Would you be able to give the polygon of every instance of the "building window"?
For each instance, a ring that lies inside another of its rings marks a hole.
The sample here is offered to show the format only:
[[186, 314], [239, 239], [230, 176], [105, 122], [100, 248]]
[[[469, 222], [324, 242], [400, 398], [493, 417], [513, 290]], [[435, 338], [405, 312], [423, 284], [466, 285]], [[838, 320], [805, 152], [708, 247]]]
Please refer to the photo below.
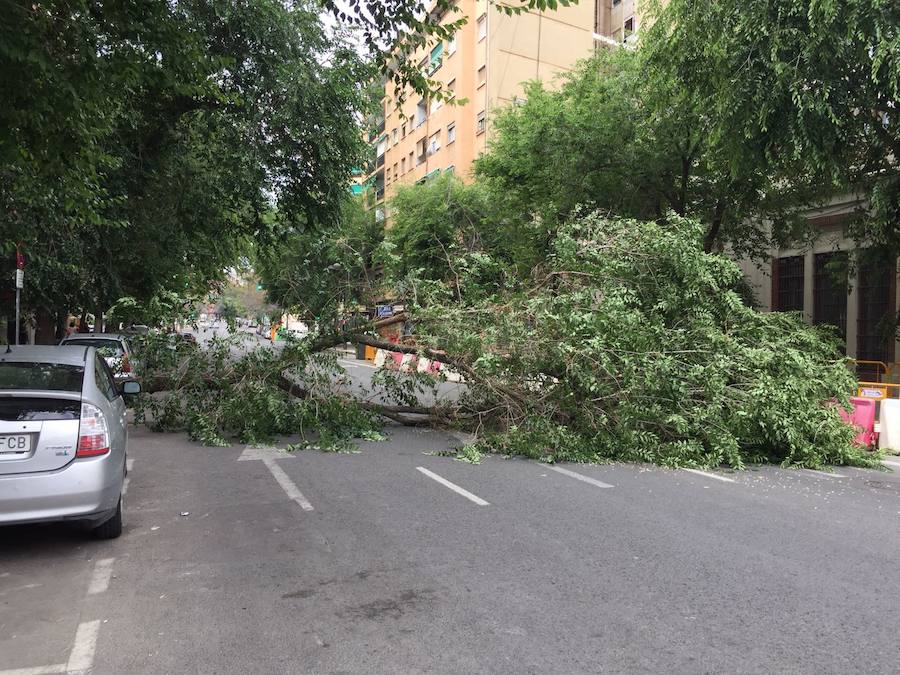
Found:
[[386, 183], [390, 183], [391, 179], [391, 169], [387, 167], [385, 175], [385, 181]]
[[612, 6], [614, 7], [620, 4], [621, 2], [621, 0], [612, 0]]
[[443, 105], [443, 97], [437, 97], [432, 100], [429, 113], [430, 115], [440, 109]]
[[848, 259], [847, 254], [842, 252], [821, 253], [814, 256], [813, 300], [813, 324], [827, 324], [837, 327], [842, 339], [846, 340], [848, 287], [847, 273]]
[[409, 159], [408, 167], [409, 165], [409, 170], [412, 170], [414, 165], [414, 152], [410, 151], [408, 159]]
[[395, 162], [393, 165], [393, 172], [394, 180], [396, 180], [397, 179], [399, 175], [398, 170], [398, 164]]
[[484, 132], [486, 127], [486, 122], [485, 111], [478, 112], [476, 123], [476, 134], [480, 134]]
[[447, 144], [449, 145], [455, 142], [456, 136], [456, 132], [455, 123], [450, 123], [447, 128]]
[[635, 21], [633, 16], [625, 20], [624, 25], [624, 39], [627, 40], [635, 32], [634, 27]]
[[777, 311], [802, 311], [804, 307], [804, 256], [792, 256], [779, 258], [774, 261], [772, 286], [773, 300], [772, 310]]
[[443, 54], [443, 44], [439, 42], [432, 50], [430, 54], [428, 70], [428, 74], [431, 75], [441, 67]]
[[406, 125], [404, 122], [401, 127], [401, 139], [402, 139], [406, 137]]
[[392, 143], [392, 145], [396, 145], [398, 141], [398, 132], [397, 128], [393, 128], [391, 133]]
[[477, 70], [478, 82], [479, 87], [485, 84], [486, 80], [486, 66], [482, 66]]
[[893, 353], [894, 339], [890, 324], [893, 317], [895, 271], [892, 265], [866, 259], [865, 253], [861, 256], [857, 288], [858, 304], [857, 331], [857, 359], [888, 362], [893, 361]]
[[457, 50], [457, 37], [455, 33], [454, 35], [449, 38], [447, 44], [447, 55], [452, 56]]
[[486, 17], [483, 13], [477, 20], [478, 41], [485, 39], [487, 35]]
[[415, 118], [415, 124], [414, 128], [418, 128], [420, 126], [426, 121], [427, 117], [427, 102], [423, 99], [417, 103]]
[[406, 159], [405, 157], [401, 159], [401, 173], [404, 174], [406, 173]]
[[427, 147], [427, 138], [423, 138], [416, 142], [416, 165], [419, 165], [425, 162], [427, 154], [426, 155]]
[[430, 155], [435, 154], [440, 148], [440, 131], [439, 131], [431, 135], [429, 139], [427, 150], [427, 154]]

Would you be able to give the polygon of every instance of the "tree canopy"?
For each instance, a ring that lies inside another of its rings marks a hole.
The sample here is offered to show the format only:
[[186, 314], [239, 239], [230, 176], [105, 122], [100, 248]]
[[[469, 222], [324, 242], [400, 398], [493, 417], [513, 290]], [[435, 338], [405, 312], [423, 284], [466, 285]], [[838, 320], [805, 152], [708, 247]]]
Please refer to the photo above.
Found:
[[366, 83], [373, 73], [341, 30], [329, 30], [322, 24], [318, 3], [253, 2], [142, 2], [111, 5], [83, 0], [54, 0], [36, 3], [4, 3], [0, 32], [0, 95], [6, 103], [0, 111], [0, 201], [3, 211], [0, 239], [5, 253], [21, 241], [29, 259], [26, 304], [48, 312], [77, 307], [106, 308], [123, 295], [148, 300], [161, 292], [204, 289], [235, 261], [248, 239], [271, 234], [265, 215], [275, 204], [296, 227], [333, 223], [343, 201], [351, 170], [365, 152], [356, 121], [367, 105]]

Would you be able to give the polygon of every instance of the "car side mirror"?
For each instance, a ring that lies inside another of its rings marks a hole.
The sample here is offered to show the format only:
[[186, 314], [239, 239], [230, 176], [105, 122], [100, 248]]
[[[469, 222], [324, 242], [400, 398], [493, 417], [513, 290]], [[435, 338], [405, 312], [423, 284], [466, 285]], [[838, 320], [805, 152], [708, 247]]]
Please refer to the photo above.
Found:
[[128, 380], [123, 382], [120, 386], [120, 390], [122, 394], [127, 396], [134, 395], [141, 393], [142, 389], [140, 382], [133, 380]]

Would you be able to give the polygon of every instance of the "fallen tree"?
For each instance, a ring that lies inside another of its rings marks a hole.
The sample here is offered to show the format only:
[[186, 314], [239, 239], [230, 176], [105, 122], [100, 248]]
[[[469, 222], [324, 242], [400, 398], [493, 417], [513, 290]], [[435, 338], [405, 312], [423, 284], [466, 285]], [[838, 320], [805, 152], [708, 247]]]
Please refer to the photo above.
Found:
[[[415, 328], [415, 345], [386, 343], [375, 333], [373, 324], [356, 324], [290, 344], [281, 351], [254, 349], [236, 360], [225, 343], [162, 367], [169, 393], [143, 403], [158, 428], [186, 428], [201, 441], [221, 443], [231, 433], [246, 441], [311, 430], [342, 444], [355, 435], [375, 433], [382, 416], [402, 424], [463, 426], [477, 434], [474, 450], [526, 455], [552, 461], [647, 461], [669, 466], [742, 467], [751, 462], [772, 462], [813, 467], [829, 464], [870, 464], [874, 456], [852, 444], [853, 430], [842, 422], [831, 400], [845, 405], [855, 383], [832, 330], [807, 325], [795, 314], [761, 314], [747, 304], [740, 269], [728, 258], [703, 252], [702, 226], [673, 216], [665, 224], [607, 219], [595, 214], [578, 218], [558, 232], [544, 264], [527, 282], [496, 274], [496, 262], [480, 252], [458, 262], [449, 281], [408, 277], [398, 285]], [[396, 373], [381, 379], [379, 397], [366, 400], [352, 397], [335, 386], [342, 371], [330, 348], [348, 340], [444, 363], [466, 378], [461, 398], [425, 407], [416, 399], [415, 390], [435, 383], [432, 375]]]

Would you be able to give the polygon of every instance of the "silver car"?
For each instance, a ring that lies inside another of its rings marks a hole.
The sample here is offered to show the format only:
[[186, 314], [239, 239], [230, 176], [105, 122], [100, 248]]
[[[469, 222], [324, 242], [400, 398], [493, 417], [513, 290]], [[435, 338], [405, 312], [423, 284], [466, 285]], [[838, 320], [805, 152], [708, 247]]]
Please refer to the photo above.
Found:
[[131, 379], [135, 376], [137, 365], [133, 351], [126, 336], [118, 333], [75, 333], [63, 339], [60, 345], [92, 346], [96, 348], [112, 370], [115, 378], [119, 380]]
[[87, 346], [16, 346], [0, 351], [0, 525], [66, 520], [85, 521], [99, 538], [116, 538], [122, 531], [122, 491], [126, 470], [127, 428], [125, 396], [141, 392], [139, 383], [132, 380], [116, 381], [108, 365], [95, 348]]

